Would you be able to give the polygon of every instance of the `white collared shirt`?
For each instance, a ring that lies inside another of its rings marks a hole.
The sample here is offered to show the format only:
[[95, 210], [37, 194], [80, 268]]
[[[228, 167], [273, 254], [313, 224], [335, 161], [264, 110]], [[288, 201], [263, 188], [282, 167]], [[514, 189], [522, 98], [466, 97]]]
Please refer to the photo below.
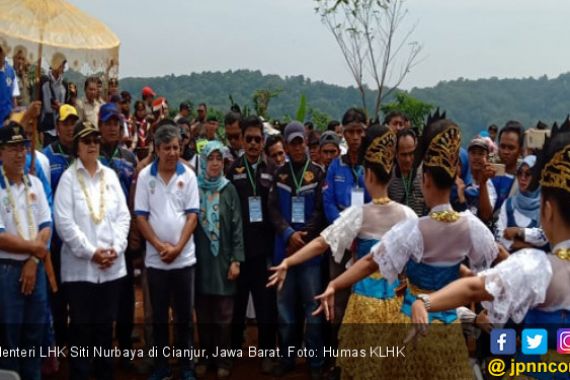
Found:
[[[124, 256], [130, 224], [130, 215], [124, 194], [117, 176], [113, 170], [103, 166], [98, 160], [96, 174], [92, 178], [79, 159], [63, 173], [55, 195], [54, 206], [54, 216], [57, 232], [63, 243], [61, 253], [61, 272], [62, 282], [84, 281], [95, 283], [101, 283], [110, 281], [126, 276], [126, 266]], [[91, 218], [87, 202], [80, 185], [77, 176], [82, 175], [95, 214], [99, 216], [100, 204], [100, 184], [102, 172], [104, 174], [105, 188], [104, 192], [105, 214], [101, 223], [95, 224]], [[97, 248], [114, 249], [119, 256], [111, 267], [102, 271], [92, 258]]]
[[[158, 161], [155, 161], [140, 172], [137, 182], [135, 198], [135, 215], [147, 216], [149, 224], [160, 241], [176, 245], [179, 241], [189, 213], [199, 213], [199, 194], [196, 176], [192, 170], [188, 170], [181, 162], [177, 164], [175, 175], [166, 184], [158, 172]], [[160, 269], [178, 269], [196, 264], [194, 237], [191, 236], [179, 256], [169, 264], [163, 262], [154, 246], [147, 241], [145, 262], [145, 266]]]
[[[14, 219], [14, 212], [18, 212], [19, 221], [21, 225], [21, 230], [26, 240], [30, 240], [25, 186], [24, 183], [10, 185], [11, 192], [14, 200], [16, 211], [10, 204], [4, 179], [0, 174], [0, 233], [10, 233], [8, 234], [19, 236]], [[43, 228], [51, 226], [51, 212], [48, 203], [41, 181], [36, 177], [32, 175], [28, 175], [23, 179], [29, 178], [29, 185], [30, 187], [29, 198], [32, 208], [33, 223], [39, 232]], [[23, 261], [29, 258], [30, 254], [18, 254], [0, 250], [0, 258]]]

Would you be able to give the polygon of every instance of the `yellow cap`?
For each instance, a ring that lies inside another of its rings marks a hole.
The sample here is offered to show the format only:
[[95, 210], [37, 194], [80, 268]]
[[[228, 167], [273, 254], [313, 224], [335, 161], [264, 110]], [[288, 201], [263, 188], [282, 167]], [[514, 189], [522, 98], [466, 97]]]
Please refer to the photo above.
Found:
[[79, 118], [76, 108], [68, 104], [65, 104], [60, 107], [59, 112], [59, 121], [65, 121], [68, 117], [73, 116], [75, 116], [78, 120]]

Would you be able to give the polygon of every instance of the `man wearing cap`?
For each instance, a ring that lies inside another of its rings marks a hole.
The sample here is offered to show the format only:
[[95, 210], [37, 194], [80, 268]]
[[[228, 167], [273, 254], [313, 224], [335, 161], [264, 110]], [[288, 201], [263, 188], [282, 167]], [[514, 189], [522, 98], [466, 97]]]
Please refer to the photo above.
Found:
[[488, 164], [489, 146], [486, 140], [479, 138], [475, 138], [468, 144], [468, 153], [469, 165], [472, 176], [472, 183], [465, 185], [465, 189], [463, 190], [466, 206], [474, 215], [479, 216], [479, 211], [481, 206], [491, 210], [497, 199], [497, 194], [495, 188], [491, 179], [493, 172], [487, 173]]
[[141, 97], [145, 105], [147, 115], [152, 115], [153, 109], [152, 110], [152, 105], [153, 101], [156, 96], [156, 94], [150, 86], [144, 86], [141, 92]]
[[[46, 147], [43, 151], [49, 160], [51, 191], [54, 195], [62, 175], [70, 165], [73, 159], [72, 153], [73, 147], [73, 133], [74, 127], [79, 119], [78, 113], [74, 107], [66, 104], [60, 107], [57, 125], [57, 140]], [[51, 303], [56, 341], [58, 345], [62, 345], [66, 343], [67, 339], [67, 323], [68, 319], [67, 304], [61, 292], [57, 292], [52, 296]], [[57, 231], [54, 231], [50, 248], [51, 252], [58, 285], [61, 285], [61, 240], [57, 234]]]
[[[48, 255], [48, 243], [51, 231], [51, 212], [41, 182], [34, 176], [24, 174], [24, 169], [27, 140], [22, 126], [12, 121], [8, 126], [0, 128], [0, 158], [3, 162], [0, 177], [0, 257], [0, 346], [4, 349], [38, 348], [42, 344], [47, 316], [47, 280], [43, 261]], [[0, 355], [0, 368], [18, 372], [22, 379], [40, 379], [40, 356], [37, 351], [35, 355], [15, 357]]]
[[[289, 156], [289, 162], [276, 171], [268, 202], [269, 218], [275, 228], [275, 238], [273, 264], [278, 265], [285, 257], [294, 253], [320, 234], [323, 225], [322, 194], [322, 186], [324, 178], [324, 172], [318, 165], [311, 162], [306, 152], [305, 130], [301, 123], [295, 121], [288, 124], [284, 132], [285, 148]], [[313, 377], [320, 377], [324, 360], [322, 355], [323, 335], [321, 330], [323, 321], [322, 316], [312, 316], [317, 304], [314, 298], [322, 289], [323, 285], [321, 275], [321, 257], [319, 256], [297, 267], [291, 269], [277, 297], [279, 328], [281, 350], [284, 356], [275, 370], [275, 376], [281, 376], [294, 369], [295, 357], [290, 355], [289, 347], [294, 347], [298, 330], [297, 310], [302, 305], [306, 318], [305, 341], [306, 348], [317, 352], [316, 356], [308, 358]]]
[[83, 99], [77, 101], [77, 111], [80, 121], [89, 121], [92, 125], [97, 126], [98, 124], [98, 116], [100, 107], [103, 103], [101, 101], [98, 96], [98, 83], [99, 79], [95, 76], [91, 76], [86, 79], [84, 85], [84, 95]]
[[5, 47], [0, 44], [0, 123], [3, 123], [9, 116], [15, 104], [15, 98], [19, 96], [20, 94], [15, 71], [8, 63], [6, 59], [6, 54]]
[[[130, 211], [132, 211], [132, 198], [130, 195], [131, 186], [137, 164], [136, 156], [129, 150], [120, 146], [122, 131], [122, 116], [116, 104], [114, 103], [107, 103], [101, 106], [99, 114], [99, 130], [101, 134], [101, 148], [99, 160], [104, 165], [110, 168], [117, 174], [123, 191], [128, 203]], [[132, 262], [134, 253], [128, 246], [125, 254], [125, 258], [127, 270], [127, 276], [122, 280], [117, 325], [117, 336], [120, 348], [124, 349], [128, 349], [132, 347], [131, 336], [133, 326], [134, 310], [134, 300], [133, 267]], [[133, 224], [130, 228], [135, 228]]]
[[340, 152], [340, 139], [337, 134], [333, 131], [325, 131], [320, 137], [319, 144], [321, 163], [325, 167], [325, 171], [329, 166], [331, 162], [339, 156]]
[[66, 62], [65, 56], [60, 53], [55, 53], [52, 58], [49, 72], [47, 78], [42, 79], [43, 83], [41, 88], [42, 94], [42, 113], [40, 129], [43, 133], [43, 147], [47, 146], [56, 140], [56, 126], [59, 113], [59, 107], [65, 103], [67, 85], [64, 81], [63, 75]]

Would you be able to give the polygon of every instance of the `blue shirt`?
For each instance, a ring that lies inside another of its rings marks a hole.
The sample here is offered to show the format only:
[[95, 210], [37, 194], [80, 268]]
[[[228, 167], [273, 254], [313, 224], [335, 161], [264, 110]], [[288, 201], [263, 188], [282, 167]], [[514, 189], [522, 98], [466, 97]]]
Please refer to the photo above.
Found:
[[13, 95], [15, 83], [15, 72], [13, 68], [5, 60], [4, 64], [4, 68], [0, 72], [0, 123], [2, 122], [11, 114], [13, 106]]

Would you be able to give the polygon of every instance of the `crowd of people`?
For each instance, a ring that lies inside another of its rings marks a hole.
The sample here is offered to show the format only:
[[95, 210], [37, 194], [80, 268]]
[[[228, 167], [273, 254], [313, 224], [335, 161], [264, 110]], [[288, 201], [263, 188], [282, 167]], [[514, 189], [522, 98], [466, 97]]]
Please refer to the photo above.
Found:
[[[296, 352], [288, 347], [304, 347], [315, 353], [307, 358], [310, 378], [472, 378], [468, 349], [457, 316], [469, 315], [475, 325], [549, 317], [563, 322], [570, 305], [564, 286], [568, 279], [570, 222], [564, 208], [570, 205], [570, 120], [554, 128], [544, 148], [525, 144], [525, 128], [514, 120], [499, 129], [494, 125], [463, 145], [461, 128], [439, 111], [429, 117], [420, 135], [403, 112], [391, 112], [381, 120], [370, 121], [362, 110], [350, 108], [320, 134], [310, 122], [291, 121], [277, 133], [260, 118], [231, 109], [220, 123], [202, 102], [193, 117], [191, 104], [183, 103], [171, 119], [167, 100], [145, 86], [134, 104], [130, 93], [120, 90], [118, 80], [85, 79], [83, 99], [63, 78], [66, 57], [55, 55], [42, 88], [41, 101], [32, 101], [17, 70], [12, 69], [0, 48], [0, 113], [4, 121], [0, 134], [0, 198], [0, 346], [6, 349], [61, 346], [104, 347], [133, 348], [136, 268], [141, 270], [144, 304], [144, 345], [191, 350], [198, 346], [206, 352], [243, 347], [248, 303], [253, 303], [260, 350], [281, 349], [279, 358], [264, 357], [259, 371], [281, 377], [296, 369]], [[415, 346], [403, 362], [326, 357], [323, 347], [357, 349], [379, 344], [396, 346], [412, 338]], [[178, 359], [180, 379], [195, 379], [215, 368], [217, 379], [230, 378], [234, 362], [225, 356]], [[69, 379], [112, 378], [116, 365], [110, 357], [69, 357]], [[41, 379], [41, 357], [0, 357], [0, 368], [18, 372], [23, 379]], [[159, 349], [149, 379], [170, 379], [173, 374], [169, 358]], [[360, 331], [351, 325], [401, 325], [408, 333], [414, 321], [416, 333], [410, 338], [398, 329]], [[424, 327], [428, 322], [446, 325], [449, 329], [431, 332]], [[174, 342], [169, 341], [169, 324], [174, 325]]]

